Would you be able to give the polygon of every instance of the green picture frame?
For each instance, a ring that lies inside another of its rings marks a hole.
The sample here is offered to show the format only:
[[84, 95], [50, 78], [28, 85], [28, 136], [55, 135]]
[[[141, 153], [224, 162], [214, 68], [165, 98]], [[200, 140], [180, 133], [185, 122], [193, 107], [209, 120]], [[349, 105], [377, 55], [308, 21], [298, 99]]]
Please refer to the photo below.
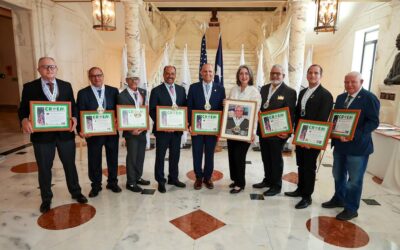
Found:
[[30, 121], [34, 132], [64, 131], [70, 131], [72, 126], [71, 119], [71, 102], [61, 102], [39, 101], [30, 101]]

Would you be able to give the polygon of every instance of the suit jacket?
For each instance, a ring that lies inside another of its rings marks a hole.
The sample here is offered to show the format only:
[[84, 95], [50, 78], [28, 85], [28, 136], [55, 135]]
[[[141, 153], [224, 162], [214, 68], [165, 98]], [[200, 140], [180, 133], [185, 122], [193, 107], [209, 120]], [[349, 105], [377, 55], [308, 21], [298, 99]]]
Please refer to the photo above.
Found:
[[[31, 82], [25, 83], [23, 86], [22, 95], [20, 105], [18, 112], [20, 123], [25, 118], [29, 118], [30, 114], [30, 101], [49, 101], [43, 91], [41, 83], [41, 77]], [[38, 143], [43, 143], [54, 142], [56, 138], [63, 140], [70, 140], [75, 138], [74, 132], [35, 132], [30, 135], [31, 142]], [[66, 101], [71, 102], [71, 109], [73, 117], [77, 117], [77, 112], [75, 100], [72, 88], [70, 83], [63, 81], [59, 79], [56, 79], [57, 84], [58, 88], [58, 95], [55, 101]]]
[[[203, 90], [203, 82], [198, 82], [190, 85], [187, 103], [188, 107], [188, 119], [189, 125], [191, 125], [192, 117], [192, 110], [205, 110], [204, 106], [206, 102]], [[223, 111], [223, 101], [225, 98], [225, 91], [224, 87], [218, 84], [213, 83], [210, 99], [211, 110]]]
[[247, 136], [249, 132], [249, 121], [248, 119], [244, 119], [241, 123], [239, 127], [240, 127], [240, 131], [238, 133], [233, 131], [233, 128], [237, 126], [236, 125], [232, 117], [229, 117], [227, 120], [226, 129], [226, 133], [229, 134], [238, 135]]
[[[263, 106], [267, 101], [270, 88], [271, 84], [264, 85], [261, 89], [260, 92], [262, 100], [260, 111], [261, 112], [273, 110], [281, 108], [288, 107], [292, 122], [294, 124], [294, 111], [295, 111], [297, 95], [295, 90], [289, 87], [283, 82], [281, 85], [270, 98], [269, 105], [266, 109]], [[257, 135], [261, 136], [260, 127], [258, 123]], [[274, 137], [270, 137], [270, 139], [282, 139], [274, 135]]]
[[[135, 102], [132, 97], [129, 93], [127, 89], [123, 90], [118, 96], [117, 101], [118, 104], [125, 105], [135, 105]], [[141, 95], [143, 102], [142, 106], [143, 105], [145, 105], [145, 102], [147, 94], [146, 90], [141, 88], [138, 88], [139, 94]], [[123, 137], [127, 138], [134, 137], [136, 136], [129, 132], [131, 131], [124, 131], [123, 133]], [[139, 135], [145, 135], [146, 133], [144, 132]]]
[[[347, 109], [357, 109], [361, 110], [360, 116], [358, 122], [353, 140], [349, 142], [342, 142], [337, 139], [332, 139], [332, 146], [334, 146], [334, 150], [338, 152], [343, 154], [356, 155], [368, 155], [373, 153], [373, 144], [371, 134], [379, 125], [379, 117], [380, 103], [376, 96], [370, 92], [362, 88], [350, 105]], [[347, 97], [348, 93], [343, 93], [337, 97], [335, 105], [335, 109], [344, 109], [344, 103]]]
[[307, 89], [304, 89], [300, 92], [295, 111], [295, 121], [296, 127], [299, 120], [302, 119], [318, 121], [327, 121], [333, 106], [333, 98], [330, 92], [321, 85], [320, 84], [317, 88], [309, 98], [306, 104], [305, 110], [306, 112], [305, 116], [301, 118], [301, 101]]
[[[163, 83], [158, 86], [153, 89], [152, 89], [150, 97], [149, 106], [150, 111], [149, 109], [150, 116], [152, 119], [154, 123], [153, 128], [153, 133], [156, 135], [161, 132], [157, 132], [156, 129], [157, 120], [156, 113], [156, 107], [159, 106], [172, 106], [173, 104], [168, 91], [164, 83]], [[176, 104], [180, 107], [186, 107], [187, 105], [187, 101], [185, 89], [181, 86], [178, 85], [174, 83], [175, 84]], [[182, 134], [182, 132], [174, 132], [177, 133]]]
[[[78, 92], [77, 102], [77, 106], [78, 112], [83, 111], [93, 111], [97, 110], [98, 106], [98, 103], [95, 95], [92, 90], [91, 86], [89, 86], [82, 89]], [[105, 110], [112, 110], [116, 111], [117, 98], [119, 93], [118, 89], [117, 88], [106, 85], [105, 86], [105, 98], [106, 106]], [[80, 118], [79, 120], [78, 118], [79, 122], [77, 127], [77, 131], [79, 132], [81, 128], [80, 127]]]

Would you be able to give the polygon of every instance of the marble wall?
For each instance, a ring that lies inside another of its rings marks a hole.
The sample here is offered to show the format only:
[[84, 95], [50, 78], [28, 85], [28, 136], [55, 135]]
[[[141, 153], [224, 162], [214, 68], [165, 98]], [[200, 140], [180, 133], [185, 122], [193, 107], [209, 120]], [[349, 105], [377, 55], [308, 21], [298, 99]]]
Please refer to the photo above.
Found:
[[322, 81], [326, 87], [330, 90], [335, 97], [344, 91], [344, 86], [343, 82], [345, 74], [352, 70], [352, 58], [354, 46], [355, 32], [377, 25], [379, 25], [379, 37], [377, 46], [376, 59], [374, 73], [371, 85], [371, 91], [378, 94], [379, 85], [381, 85], [391, 67], [396, 54], [395, 43], [396, 38], [400, 31], [400, 14], [400, 1], [393, 1], [389, 3], [384, 3], [365, 10], [359, 17], [355, 18], [351, 26], [345, 27], [339, 27], [340, 30], [334, 36], [341, 36], [338, 42], [322, 45], [314, 46], [314, 63], [321, 64], [324, 69], [324, 75]]

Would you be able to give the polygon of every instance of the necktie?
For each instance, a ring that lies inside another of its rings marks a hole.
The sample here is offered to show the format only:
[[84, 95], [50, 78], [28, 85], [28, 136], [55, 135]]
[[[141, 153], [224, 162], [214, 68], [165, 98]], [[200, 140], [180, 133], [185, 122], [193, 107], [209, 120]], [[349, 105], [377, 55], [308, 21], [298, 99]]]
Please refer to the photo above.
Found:
[[350, 100], [351, 101], [353, 97], [350, 95], [348, 95], [344, 103], [344, 107], [347, 109], [350, 104]]
[[206, 84], [206, 91], [207, 95], [209, 92], [209, 88], [210, 88], [209, 84]]
[[133, 93], [136, 104], [138, 101], [138, 96], [136, 92]]
[[100, 98], [101, 94], [101, 90], [98, 89], [97, 91]]
[[170, 92], [172, 96], [176, 96], [175, 95], [174, 89], [172, 84], [168, 87], [170, 88]]
[[51, 93], [52, 94], [53, 94], [54, 88], [54, 83], [50, 82], [49, 82], [47, 84]]

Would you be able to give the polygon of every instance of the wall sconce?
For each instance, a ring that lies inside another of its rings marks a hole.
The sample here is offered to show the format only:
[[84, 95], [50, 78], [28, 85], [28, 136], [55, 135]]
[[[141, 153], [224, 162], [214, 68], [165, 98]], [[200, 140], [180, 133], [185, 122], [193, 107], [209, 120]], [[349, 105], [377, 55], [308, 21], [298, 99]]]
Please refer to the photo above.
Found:
[[92, 0], [93, 14], [93, 28], [97, 30], [109, 31], [113, 31], [116, 30], [115, 4], [115, 0]]
[[337, 29], [337, 22], [338, 12], [339, 0], [315, 0], [316, 6], [317, 4], [316, 22], [316, 26], [314, 30], [318, 35], [318, 32], [331, 32], [335, 33]]

